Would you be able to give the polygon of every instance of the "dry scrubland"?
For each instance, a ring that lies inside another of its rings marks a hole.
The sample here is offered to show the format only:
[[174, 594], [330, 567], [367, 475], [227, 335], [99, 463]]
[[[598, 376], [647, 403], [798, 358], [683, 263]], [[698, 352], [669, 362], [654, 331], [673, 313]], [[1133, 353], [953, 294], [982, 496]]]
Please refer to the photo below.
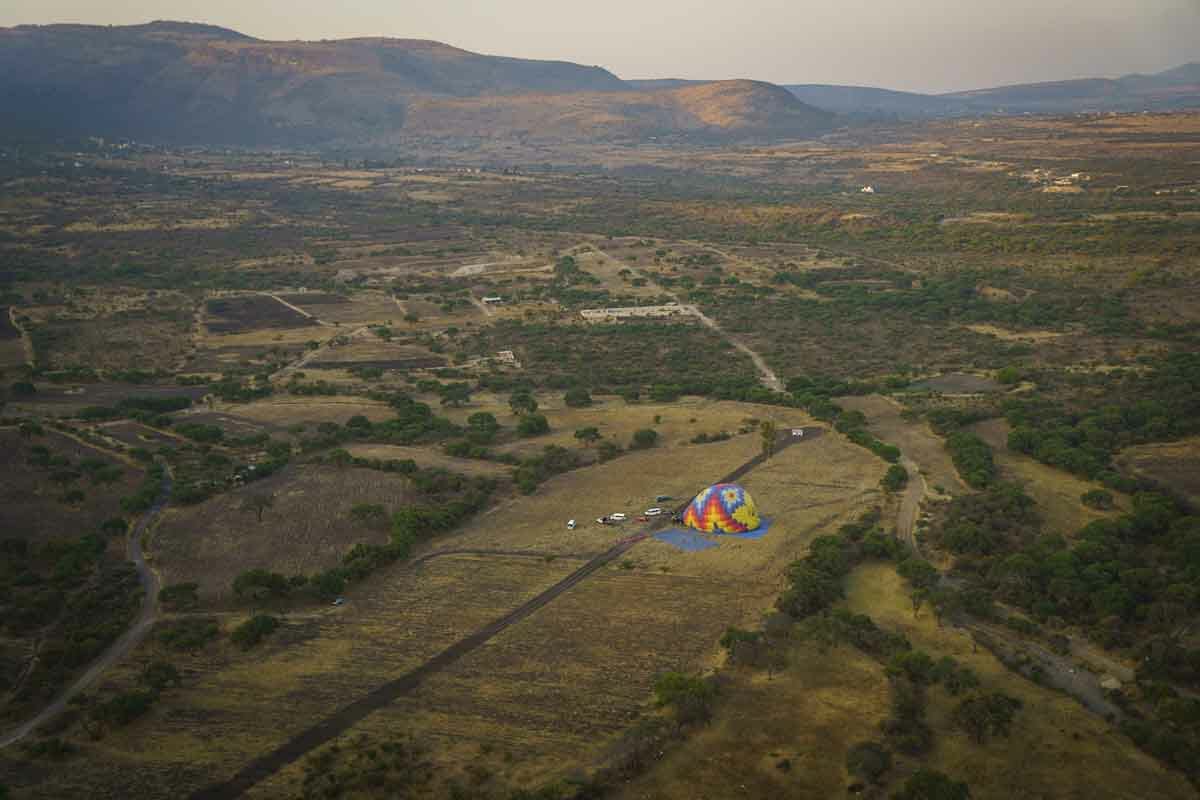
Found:
[[[956, 700], [937, 687], [929, 692], [929, 724], [936, 730], [935, 748], [925, 763], [970, 784], [973, 799], [1002, 800], [1017, 797], [1038, 797], [1074, 800], [1149, 798], [1195, 798], [1195, 791], [1182, 775], [1167, 770], [1070, 697], [1035, 684], [1011, 672], [984, 648], [975, 649], [965, 631], [939, 627], [929, 611], [914, 619], [904, 582], [890, 565], [874, 564], [858, 568], [849, 580], [847, 604], [852, 611], [869, 615], [882, 627], [906, 634], [914, 646], [938, 657], [949, 654], [976, 671], [985, 687], [994, 687], [1024, 702], [1009, 737], [993, 739], [985, 746], [976, 745], [954, 727], [950, 719]], [[899, 780], [912, 766], [901, 759], [892, 786], [899, 787]]]
[[[256, 754], [262, 753], [436, 653], [553, 584], [579, 564], [566, 558], [551, 562], [538, 558], [477, 559], [466, 557], [448, 557], [425, 563], [418, 571], [406, 566], [387, 571], [353, 594], [350, 604], [296, 615], [259, 648], [246, 654], [223, 644], [211, 645], [195, 657], [165, 654], [187, 672], [184, 688], [167, 692], [148, 717], [87, 747], [75, 769], [54, 773], [27, 795], [32, 798], [93, 797], [181, 797], [213, 780], [229, 776]], [[164, 653], [149, 639], [108, 682], [112, 686], [132, 686], [139, 666]], [[223, 623], [227, 630], [242, 620], [236, 616]]]
[[942, 487], [948, 494], [959, 495], [968, 491], [945, 448], [944, 440], [933, 432], [927, 423], [921, 420], [910, 422], [902, 417], [902, 407], [891, 399], [878, 395], [838, 398], [838, 404], [848, 409], [861, 411], [867, 416], [869, 429], [878, 439], [898, 446], [904, 454], [919, 465], [929, 487]]
[[[855, 742], [878, 738], [878, 725], [887, 715], [890, 691], [881, 665], [851, 648], [842, 647], [823, 652], [809, 642], [792, 647], [785, 669], [771, 677], [764, 671], [731, 670], [712, 724], [689, 738], [648, 771], [613, 795], [618, 800], [720, 800], [733, 797], [772, 798], [828, 798], [843, 795], [850, 780], [844, 767], [844, 755]], [[789, 762], [786, 770], [779, 766], [785, 760]]]
[[[313, 466], [293, 466], [278, 474], [215, 497], [197, 505], [169, 507], [157, 527], [150, 547], [156, 568], [161, 571], [164, 583], [197, 582], [204, 597], [220, 601], [232, 600], [232, 579], [247, 569], [262, 568], [288, 575], [313, 573], [335, 565], [358, 542], [386, 543], [389, 529], [372, 529], [350, 517], [351, 508], [357, 504], [378, 504], [392, 512], [414, 498], [407, 480], [400, 475], [359, 469]], [[274, 503], [257, 523], [255, 513], [242, 508], [247, 498], [263, 494], [273, 495]]]
[[[653, 539], [639, 544], [621, 561], [607, 568], [426, 683], [417, 692], [376, 713], [347, 733], [343, 740], [364, 731], [380, 736], [403, 729], [432, 741], [434, 758], [452, 772], [464, 759], [483, 764], [511, 785], [532, 785], [564, 775], [564, 765], [587, 766], [650, 705], [652, 678], [666, 670], [695, 670], [712, 666], [717, 655], [714, 643], [729, 625], [753, 626], [772, 605], [787, 565], [804, 552], [810, 539], [853, 517], [873, 500], [882, 468], [868, 453], [830, 434], [789, 448], [741, 479], [766, 514], [776, 520], [769, 534], [761, 541], [721, 540], [719, 547], [702, 553], [684, 553]], [[652, 450], [552, 479], [532, 498], [519, 498], [437, 543], [438, 548], [529, 549], [539, 553], [588, 553], [605, 549], [623, 531], [587, 524], [569, 533], [563, 514], [571, 505], [590, 503], [609, 512], [643, 500], [650, 485], [683, 496], [756, 453], [749, 437], [699, 449]], [[294, 765], [253, 796], [287, 795], [303, 773]], [[692, 452], [712, 451], [712, 458], [697, 459]]]
[[[771, 606], [787, 563], [803, 552], [810, 539], [858, 513], [871, 502], [883, 467], [866, 452], [828, 434], [784, 450], [742, 480], [775, 525], [763, 541], [723, 541], [718, 549], [689, 555], [652, 540], [637, 545], [624, 561], [607, 568], [428, 682], [414, 694], [373, 715], [347, 734], [406, 730], [431, 740], [438, 763], [484, 762], [513, 783], [530, 785], [562, 774], [566, 764], [591, 764], [607, 744], [648, 706], [651, 682], [664, 669], [701, 669], [716, 657], [714, 642], [727, 625], [751, 625]], [[569, 534], [564, 527], [566, 510], [594, 506], [597, 514], [624, 506], [632, 511], [661, 491], [683, 498], [756, 454], [758, 438], [748, 436], [713, 445], [656, 448], [551, 479], [532, 497], [517, 498], [431, 546], [435, 550], [464, 548], [528, 550], [532, 556], [450, 556], [387, 568], [349, 594], [346, 607], [298, 613], [255, 654], [241, 655], [220, 644], [181, 664], [190, 672], [183, 689], [169, 692], [148, 718], [108, 737], [85, 756], [98, 773], [97, 787], [126, 785], [135, 768], [140, 795], [166, 796], [199, 779], [230, 774], [248, 760], [548, 587], [581, 563], [567, 554], [603, 550], [623, 531], [586, 525]], [[236, 493], [185, 513], [198, 525], [189, 529], [178, 515], [163, 521], [154, 549], [170, 580], [211, 579], [222, 569], [231, 574], [252, 564], [241, 538], [257, 533], [252, 515], [235, 511]], [[361, 482], [363, 470], [315, 469], [293, 506], [286, 489], [298, 479], [282, 474], [276, 507], [265, 514], [262, 528], [284, 535], [293, 554], [297, 526], [317, 510], [349, 501], [353, 487], [336, 483], [342, 475]], [[210, 553], [171, 550], [167, 543], [176, 531], [191, 531], [199, 542], [223, 536], [212, 569], [185, 575], [188, 564], [213, 562]], [[290, 796], [301, 773], [296, 765], [262, 787], [253, 796]], [[38, 797], [55, 796], [73, 787], [74, 775], [63, 775], [40, 787]], [[120, 680], [130, 681], [135, 665], [153, 657], [152, 643], [130, 661]]]
[[1086, 492], [1105, 488], [1101, 484], [1089, 481], [1040, 463], [1027, 456], [1007, 450], [1007, 441], [1010, 430], [1008, 423], [1001, 418], [975, 424], [972, 429], [993, 448], [996, 462], [1000, 469], [1001, 478], [1019, 483], [1037, 503], [1038, 512], [1042, 515], [1047, 531], [1072, 536], [1088, 523], [1097, 519], [1110, 518], [1131, 508], [1129, 496], [1113, 491], [1115, 511], [1101, 511], [1083, 505], [1080, 498]]
[[[120, 497], [133, 493], [140, 481], [143, 471], [125, 462], [115, 460], [106, 454], [60, 434], [48, 431], [44, 436], [25, 439], [13, 428], [0, 429], [0, 530], [3, 537], [20, 537], [36, 542], [52, 539], [67, 539], [97, 532], [101, 523], [110, 518], [121, 516]], [[85, 493], [85, 498], [79, 503], [62, 503], [64, 488], [50, 479], [53, 469], [37, 470], [26, 463], [31, 445], [44, 445], [55, 455], [66, 456], [76, 466], [82, 459], [98, 459], [123, 471], [119, 480], [112, 484], [95, 485], [82, 476], [73, 484]]]
[[1192, 438], [1176, 442], [1142, 445], [1125, 449], [1117, 459], [1122, 468], [1161, 483], [1184, 496], [1194, 503], [1200, 504], [1200, 439]]
[[374, 422], [384, 421], [395, 416], [394, 411], [384, 403], [357, 397], [295, 397], [287, 395], [279, 395], [247, 404], [229, 404], [219, 406], [221, 412], [234, 419], [238, 419], [275, 429], [285, 429], [294, 425], [314, 425], [324, 422], [333, 422], [343, 425], [353, 416], [362, 415]]

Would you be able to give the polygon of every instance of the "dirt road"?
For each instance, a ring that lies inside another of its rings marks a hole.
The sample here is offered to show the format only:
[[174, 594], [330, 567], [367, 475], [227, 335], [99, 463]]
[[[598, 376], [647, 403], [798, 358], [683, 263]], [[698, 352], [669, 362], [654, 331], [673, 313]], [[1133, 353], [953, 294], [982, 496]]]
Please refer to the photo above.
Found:
[[158, 578], [145, 562], [141, 541], [144, 533], [166, 506], [171, 490], [170, 476], [165, 474], [157, 501], [142, 517], [127, 537], [126, 558], [136, 566], [144, 595], [139, 615], [132, 625], [67, 688], [37, 715], [0, 738], [0, 748], [7, 747], [22, 740], [38, 727], [48, 722], [63, 712], [74, 697], [85, 691], [96, 682], [105, 671], [129, 655], [151, 630], [158, 617]]

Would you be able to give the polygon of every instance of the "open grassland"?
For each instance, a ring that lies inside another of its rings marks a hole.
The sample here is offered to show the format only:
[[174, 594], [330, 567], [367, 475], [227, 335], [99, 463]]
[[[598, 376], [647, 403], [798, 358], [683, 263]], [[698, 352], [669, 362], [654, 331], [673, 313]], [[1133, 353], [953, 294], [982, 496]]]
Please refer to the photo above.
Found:
[[844, 766], [845, 754], [856, 742], [879, 738], [878, 725], [886, 717], [889, 705], [889, 686], [880, 665], [849, 646], [822, 651], [809, 641], [792, 647], [786, 668], [770, 677], [766, 671], [727, 670], [713, 721], [670, 752], [645, 773], [633, 779], [613, 796], [619, 800], [715, 800], [733, 797], [782, 798], [827, 798], [842, 795], [850, 781]]
[[[171, 507], [164, 515], [151, 542], [154, 565], [162, 573], [164, 583], [197, 582], [204, 597], [229, 602], [233, 578], [248, 569], [263, 568], [286, 575], [306, 574], [334, 566], [356, 543], [385, 543], [389, 532], [387, 526], [372, 528], [350, 517], [351, 509], [358, 504], [379, 504], [391, 513], [414, 499], [408, 481], [399, 475], [362, 469], [310, 466], [295, 466], [270, 477], [220, 495], [195, 506]], [[255, 512], [242, 509], [249, 497], [268, 494], [274, 501], [258, 523]]]
[[993, 448], [996, 462], [1000, 469], [1001, 478], [1019, 483], [1037, 503], [1038, 513], [1042, 515], [1048, 532], [1072, 536], [1088, 523], [1098, 519], [1109, 518], [1129, 510], [1132, 501], [1121, 492], [1111, 492], [1114, 497], [1114, 511], [1103, 511], [1085, 506], [1081, 501], [1081, 496], [1088, 491], [1104, 489], [1102, 485], [1040, 463], [1027, 456], [1008, 450], [1007, 443], [1010, 427], [1005, 419], [992, 419], [973, 425], [972, 429]]
[[377, 460], [412, 460], [422, 467], [434, 467], [468, 475], [498, 478], [507, 477], [511, 472], [511, 468], [503, 464], [476, 459], [459, 458], [450, 456], [435, 448], [380, 444], [353, 444], [346, 447], [353, 457]]
[[[537, 453], [547, 445], [577, 447], [579, 442], [574, 435], [575, 431], [587, 427], [597, 427], [601, 435], [625, 447], [629, 445], [636, 429], [655, 429], [659, 435], [659, 448], [689, 448], [688, 452], [697, 454], [715, 445], [692, 445], [690, 440], [701, 434], [729, 433], [736, 439], [744, 438], [757, 448], [758, 434], [739, 436], [739, 431], [749, 425], [757, 426], [757, 420], [775, 420], [781, 429], [810, 422], [810, 418], [802, 411], [695, 397], [684, 397], [673, 403], [629, 403], [615, 395], [597, 395], [592, 406], [581, 408], [566, 407], [563, 394], [537, 393], [538, 413], [546, 416], [551, 428], [550, 434], [498, 445], [497, 450], [524, 456]], [[460, 409], [446, 408], [441, 413], [462, 425], [470, 415], [481, 411], [494, 414], [505, 430], [512, 431], [520, 421], [508, 405], [508, 395], [481, 393], [473, 396], [470, 405]], [[425, 397], [424, 402], [436, 404], [437, 398]]]
[[[0, 527], [4, 537], [24, 538], [32, 542], [72, 538], [98, 532], [100, 524], [110, 518], [123, 516], [119, 498], [134, 493], [142, 476], [141, 470], [75, 440], [54, 432], [26, 439], [13, 428], [0, 429]], [[90, 471], [79, 467], [86, 459], [119, 470], [119, 476], [111, 483], [98, 482], [87, 477]], [[45, 446], [51, 459], [64, 459], [58, 466], [34, 466], [30, 461], [37, 446]], [[83, 492], [83, 498], [74, 502], [65, 501], [65, 493], [73, 488]], [[76, 477], [68, 481], [57, 481], [52, 478], [58, 473], [74, 473]]]
[[[534, 786], [595, 763], [614, 739], [649, 708], [652, 680], [666, 670], [694, 671], [711, 666], [717, 658], [716, 641], [728, 625], [753, 626], [771, 606], [787, 565], [804, 551], [811, 539], [860, 513], [882, 471], [865, 452], [830, 434], [786, 449], [742, 479], [774, 526], [762, 540], [722, 539], [717, 549], [687, 554], [652, 539], [639, 544], [622, 561], [608, 567], [395, 704], [368, 717], [341, 740], [366, 732], [377, 736], [396, 730], [416, 731], [433, 742], [434, 760], [449, 773], [466, 760], [483, 765], [504, 785]], [[469, 526], [464, 533], [438, 542], [445, 549], [475, 547], [512, 548], [538, 541], [537, 551], [599, 551], [613, 535], [600, 527], [567, 532], [551, 517], [542, 524], [541, 508], [553, 509], [564, 491], [637, 495], [637, 483], [659, 473], [664, 454], [644, 453], [554, 479], [533, 498], [517, 500]], [[251, 796], [268, 797], [293, 793], [302, 769], [293, 765]], [[854, 683], [862, 668], [853, 663], [841, 680]], [[824, 736], [816, 729], [800, 736], [814, 742]], [[814, 697], [814, 709], [836, 701]], [[568, 483], [570, 478], [587, 474], [588, 483]], [[807, 725], [793, 714], [790, 730]], [[841, 766], [834, 762], [835, 780], [841, 781]], [[785, 713], [781, 707], [775, 721], [783, 726]], [[685, 468], [691, 472], [700, 466], [689, 460]], [[821, 680], [832, 677], [832, 665]]]
[[[936, 732], [934, 750], [926, 761], [931, 766], [968, 783], [974, 798], [1044, 797], [1083, 800], [1094, 798], [1195, 798], [1195, 791], [1182, 775], [1167, 770], [1070, 697], [1035, 684], [1009, 671], [988, 651], [976, 647], [962, 630], [938, 626], [931, 612], [914, 618], [905, 583], [890, 565], [872, 564], [859, 567], [850, 577], [846, 605], [856, 613], [868, 614], [883, 628], [904, 633], [916, 647], [938, 657], [949, 654], [976, 671], [985, 687], [996, 688], [1022, 701], [1023, 709], [1018, 713], [1010, 737], [993, 739], [982, 747], [954, 728], [950, 719], [956, 700], [938, 688], [929, 692], [929, 723]], [[902, 758], [895, 773], [893, 787], [916, 766]]]
[[1117, 460], [1119, 465], [1126, 471], [1138, 476], [1144, 476], [1160, 483], [1194, 503], [1200, 505], [1200, 439], [1192, 438], [1179, 441], [1135, 446], [1122, 451]]
[[334, 422], [344, 424], [353, 416], [362, 415], [374, 422], [390, 419], [395, 414], [386, 404], [357, 397], [295, 397], [280, 395], [248, 404], [230, 404], [220, 406], [221, 412], [235, 419], [239, 419], [277, 429], [285, 429], [294, 425], [314, 425], [324, 422]]
[[909, 421], [902, 416], [902, 407], [894, 401], [880, 395], [838, 398], [838, 404], [848, 409], [861, 411], [866, 415], [869, 429], [877, 438], [900, 448], [903, 453], [918, 464], [930, 489], [940, 486], [947, 493], [956, 495], [966, 492], [967, 488], [958, 473], [945, 447], [943, 439], [935, 434], [923, 420]]
[[[179, 662], [188, 675], [181, 689], [168, 691], [150, 715], [85, 747], [79, 769], [48, 775], [27, 795], [34, 798], [129, 796], [174, 799], [239, 769], [248, 759], [271, 748], [390, 679], [414, 667], [442, 649], [544, 589], [579, 564], [566, 558], [552, 562], [529, 558], [488, 559], [448, 557], [422, 564], [418, 570], [404, 564], [385, 571], [354, 592], [345, 607], [292, 617], [267, 641], [248, 654], [219, 641], [191, 657], [165, 651], [150, 638], [108, 688], [131, 687], [139, 664], [163, 655]], [[223, 623], [227, 631], [243, 618], [235, 616]]]

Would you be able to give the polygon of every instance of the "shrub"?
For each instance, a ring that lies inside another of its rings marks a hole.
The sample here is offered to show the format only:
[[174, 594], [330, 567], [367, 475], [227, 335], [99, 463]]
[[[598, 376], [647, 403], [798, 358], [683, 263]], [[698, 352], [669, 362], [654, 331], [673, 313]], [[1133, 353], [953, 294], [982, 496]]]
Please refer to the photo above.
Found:
[[533, 413], [529, 413], [521, 418], [518, 424], [517, 429], [518, 434], [523, 437], [531, 437], [546, 434], [551, 430], [547, 419], [544, 415]]
[[279, 619], [269, 615], [261, 614], [255, 616], [238, 626], [231, 634], [231, 640], [244, 650], [251, 649], [276, 630], [281, 624]]
[[669, 672], [660, 676], [654, 683], [654, 690], [658, 706], [669, 706], [673, 708], [679, 721], [684, 724], [704, 722], [711, 718], [711, 706], [716, 693], [716, 688], [714, 684], [698, 676], [687, 675], [679, 672]]
[[564, 398], [564, 402], [568, 407], [577, 408], [586, 407], [592, 405], [593, 401], [591, 396], [586, 389], [580, 388], [573, 388], [566, 392]]
[[892, 464], [888, 469], [881, 481], [881, 485], [885, 491], [893, 493], [901, 491], [907, 486], [909, 479], [908, 471], [904, 467], [897, 464]]
[[846, 758], [846, 768], [850, 774], [870, 783], [876, 783], [891, 768], [892, 760], [890, 752], [877, 742], [871, 741], [866, 741], [855, 744], [848, 752]]
[[658, 439], [658, 433], [652, 429], [640, 429], [635, 431], [632, 438], [631, 449], [646, 449], [654, 447]]

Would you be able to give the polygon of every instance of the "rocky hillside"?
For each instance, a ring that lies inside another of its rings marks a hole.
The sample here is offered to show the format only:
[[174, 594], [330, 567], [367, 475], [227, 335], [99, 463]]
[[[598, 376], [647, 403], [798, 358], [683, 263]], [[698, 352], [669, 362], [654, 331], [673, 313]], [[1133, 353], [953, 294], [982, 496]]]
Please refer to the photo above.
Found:
[[426, 40], [366, 39], [313, 42], [267, 42], [214, 26], [162, 22], [126, 27], [63, 25], [0, 28], [0, 106], [6, 109], [6, 128], [28, 135], [102, 135], [180, 143], [259, 145], [386, 144], [413, 137], [526, 136], [617, 139], [679, 132], [717, 137], [804, 135], [825, 128], [831, 116], [807, 106], [777, 86], [744, 81], [721, 82], [672, 90], [641, 90], [598, 67], [480, 55]]

